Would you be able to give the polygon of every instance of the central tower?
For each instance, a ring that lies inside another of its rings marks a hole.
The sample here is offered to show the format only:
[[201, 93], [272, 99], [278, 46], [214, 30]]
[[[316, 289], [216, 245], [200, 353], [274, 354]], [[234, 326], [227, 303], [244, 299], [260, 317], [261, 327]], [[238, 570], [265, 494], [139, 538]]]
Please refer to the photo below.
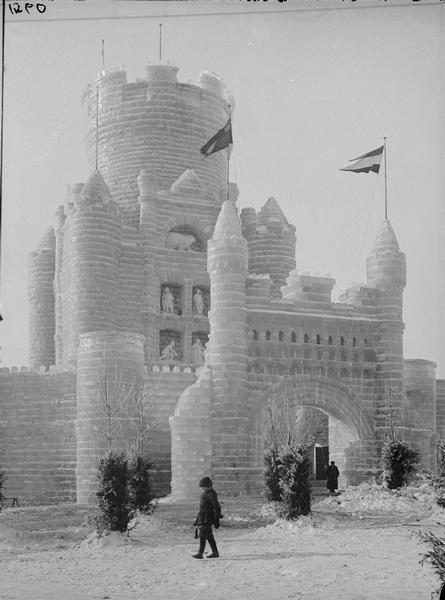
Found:
[[147, 65], [145, 77], [128, 84], [125, 70], [106, 72], [97, 81], [96, 91], [90, 90], [87, 103], [89, 126], [86, 141], [90, 170], [94, 170], [96, 151], [96, 93], [99, 97], [98, 134], [98, 165], [113, 198], [124, 208], [137, 207], [138, 190], [137, 177], [143, 169], [157, 178], [159, 190], [167, 190], [188, 169], [192, 169], [197, 173], [208, 193], [208, 202], [221, 206], [219, 193], [227, 178], [227, 160], [223, 153], [215, 154], [210, 161], [203, 161], [199, 150], [209, 137], [209, 132], [216, 132], [227, 119], [227, 103], [223, 96], [224, 84], [213, 74], [201, 73], [198, 85], [177, 81], [178, 68], [172, 65]]

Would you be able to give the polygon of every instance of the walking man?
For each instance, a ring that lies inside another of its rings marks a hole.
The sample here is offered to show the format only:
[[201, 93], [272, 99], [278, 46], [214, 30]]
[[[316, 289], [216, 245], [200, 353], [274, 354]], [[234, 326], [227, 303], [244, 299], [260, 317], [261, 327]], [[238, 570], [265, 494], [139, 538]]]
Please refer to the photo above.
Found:
[[215, 539], [213, 535], [212, 526], [218, 529], [220, 524], [221, 514], [221, 508], [215, 491], [213, 488], [211, 479], [205, 476], [199, 483], [199, 487], [203, 489], [200, 501], [199, 512], [194, 524], [198, 528], [199, 534], [199, 549], [197, 554], [193, 555], [193, 558], [202, 559], [206, 544], [208, 540], [212, 552], [206, 558], [218, 558], [219, 555]]

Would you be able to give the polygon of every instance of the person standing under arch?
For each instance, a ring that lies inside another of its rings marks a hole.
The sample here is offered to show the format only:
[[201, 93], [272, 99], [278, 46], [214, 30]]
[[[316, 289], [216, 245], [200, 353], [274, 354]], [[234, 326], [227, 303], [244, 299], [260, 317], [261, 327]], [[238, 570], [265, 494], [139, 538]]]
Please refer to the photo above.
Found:
[[335, 492], [338, 488], [338, 482], [339, 472], [338, 468], [335, 464], [335, 461], [331, 461], [330, 465], [327, 468], [327, 487], [329, 490], [331, 496], [335, 494]]

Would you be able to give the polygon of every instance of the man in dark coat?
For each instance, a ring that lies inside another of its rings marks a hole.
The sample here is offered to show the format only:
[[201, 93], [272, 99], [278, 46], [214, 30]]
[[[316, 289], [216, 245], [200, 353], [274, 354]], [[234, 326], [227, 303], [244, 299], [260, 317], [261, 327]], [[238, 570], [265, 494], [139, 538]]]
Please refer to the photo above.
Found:
[[199, 487], [203, 489], [200, 501], [199, 512], [195, 521], [194, 525], [198, 527], [200, 543], [198, 553], [192, 556], [195, 558], [202, 559], [206, 543], [208, 541], [212, 551], [206, 558], [218, 558], [219, 554], [212, 530], [212, 525], [218, 530], [221, 517], [221, 508], [215, 491], [212, 486], [212, 480], [208, 477], [204, 477], [199, 483]]
[[329, 489], [330, 495], [334, 494], [336, 489], [338, 489], [338, 483], [339, 471], [333, 460], [327, 468], [327, 488]]

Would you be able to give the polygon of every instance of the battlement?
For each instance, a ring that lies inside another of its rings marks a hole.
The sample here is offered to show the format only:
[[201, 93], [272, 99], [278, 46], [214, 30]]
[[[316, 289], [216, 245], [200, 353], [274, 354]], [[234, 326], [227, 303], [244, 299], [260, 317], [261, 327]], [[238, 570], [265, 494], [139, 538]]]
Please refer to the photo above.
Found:
[[24, 366], [20, 366], [0, 367], [0, 376], [3, 374], [26, 374], [51, 375], [70, 372], [55, 365], [45, 366], [47, 365], [41, 365], [35, 368]]
[[[168, 88], [176, 94], [179, 100], [184, 99], [187, 105], [193, 96], [193, 105], [200, 106], [207, 103], [208, 95], [225, 102], [224, 95], [226, 85], [217, 74], [206, 71], [200, 73], [198, 81], [192, 82], [184, 82], [178, 81], [179, 67], [168, 64], [149, 64], [145, 68], [145, 77], [139, 77], [133, 82], [128, 82], [125, 69], [118, 69], [104, 72], [100, 74], [96, 82], [99, 87], [99, 111], [102, 117], [107, 117], [106, 113], [102, 114], [107, 102], [116, 101], [117, 93], [123, 103], [131, 103], [143, 101], [147, 103], [153, 99], [151, 92], [160, 87], [166, 92]], [[96, 96], [93, 86], [89, 85], [85, 94], [87, 101], [87, 108], [90, 119], [95, 120], [96, 110]], [[231, 106], [233, 111], [233, 99], [229, 93]]]
[[145, 373], [148, 374], [149, 372], [165, 374], [165, 373], [178, 374], [195, 374], [198, 367], [195, 365], [180, 364], [180, 365], [173, 363], [167, 364], [164, 362], [159, 362], [145, 367]]
[[289, 275], [286, 281], [286, 286], [282, 287], [283, 300], [297, 302], [311, 302], [331, 305], [331, 294], [335, 281], [330, 274], [323, 275], [320, 273], [314, 273], [306, 272], [300, 275], [295, 269]]
[[339, 301], [343, 303], [352, 305], [358, 307], [373, 307], [377, 306], [379, 295], [380, 295], [379, 290], [365, 283], [353, 283], [350, 287], [343, 291], [339, 296]]

